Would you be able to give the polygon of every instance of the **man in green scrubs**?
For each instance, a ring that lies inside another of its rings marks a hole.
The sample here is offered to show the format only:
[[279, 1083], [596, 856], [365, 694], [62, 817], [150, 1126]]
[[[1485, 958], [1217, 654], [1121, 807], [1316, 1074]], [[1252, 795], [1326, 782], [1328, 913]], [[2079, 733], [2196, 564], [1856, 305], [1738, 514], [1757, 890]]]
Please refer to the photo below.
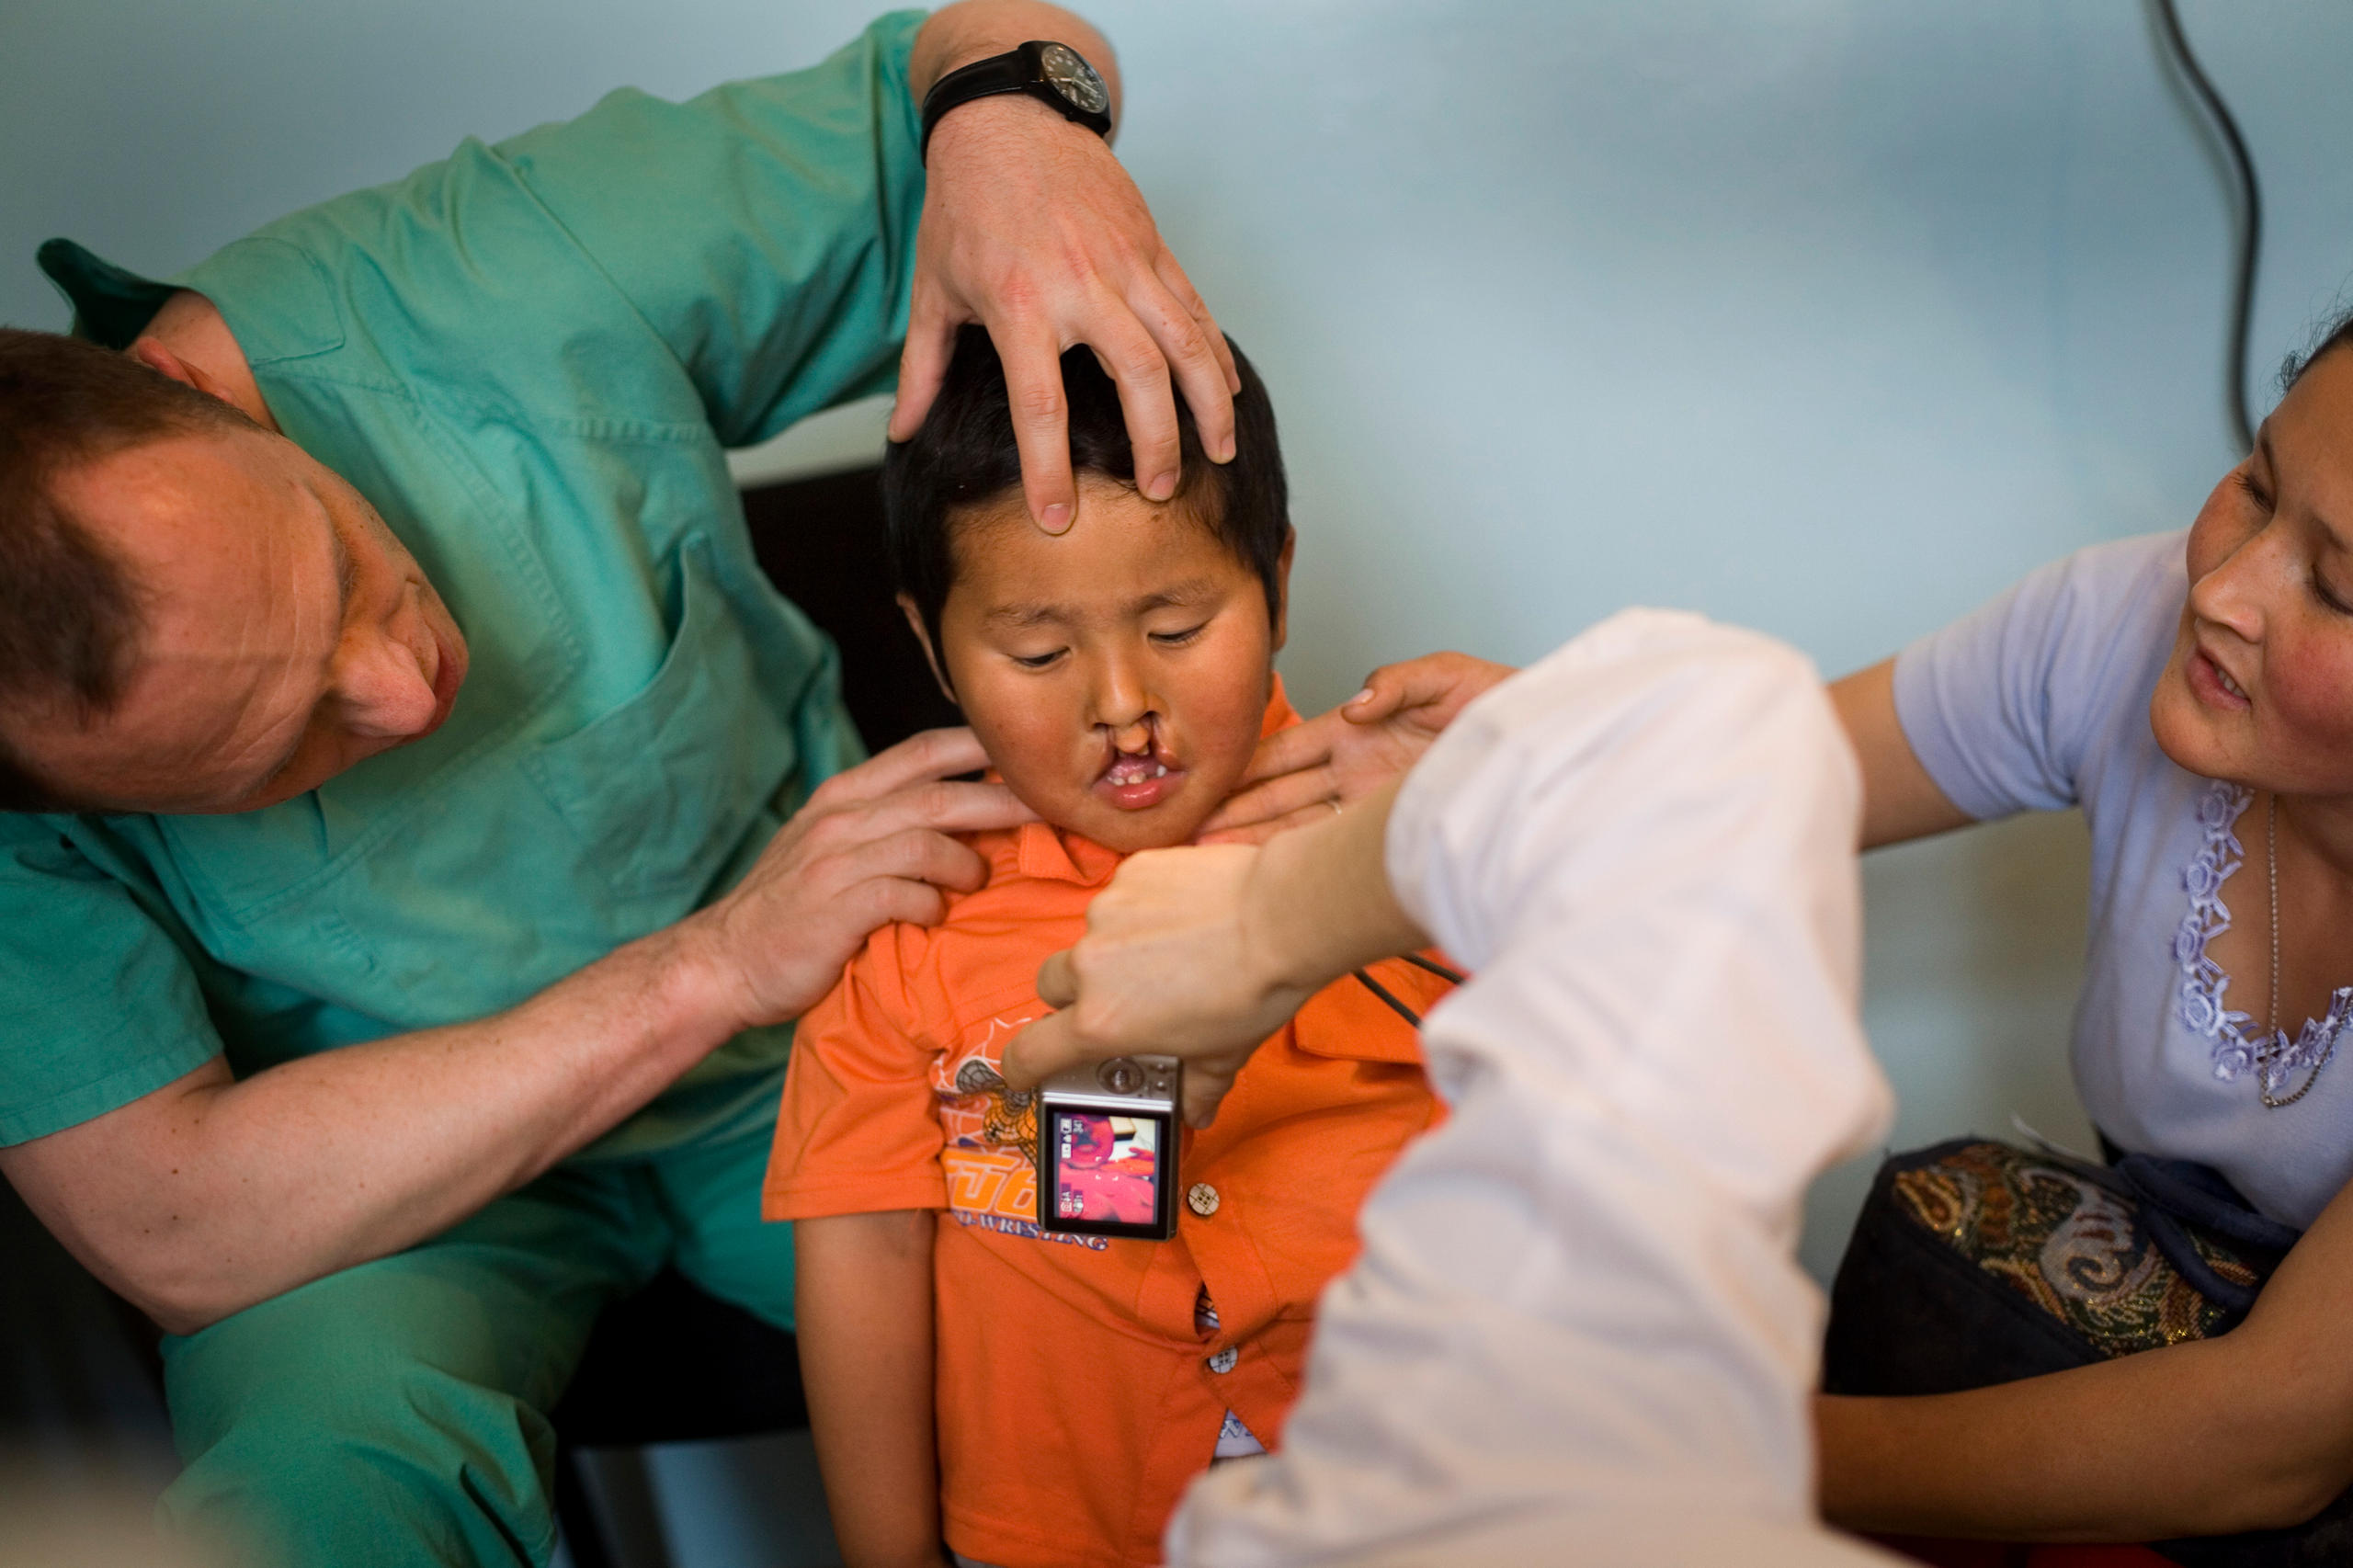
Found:
[[792, 1322], [790, 1230], [758, 1223], [756, 1198], [791, 1025], [877, 923], [927, 918], [984, 871], [954, 834], [1022, 820], [965, 731], [935, 733], [861, 764], [829, 642], [761, 577], [722, 456], [827, 405], [892, 387], [905, 333], [897, 433], [918, 422], [958, 322], [985, 321], [1024, 385], [1026, 486], [1039, 527], [1067, 528], [1074, 509], [1054, 360], [1069, 343], [1095, 345], [1127, 389], [1142, 488], [1165, 494], [1176, 466], [1172, 393], [1188, 398], [1214, 455], [1231, 452], [1223, 342], [1100, 136], [1030, 97], [982, 97], [946, 113], [923, 155], [918, 105], [945, 72], [1039, 38], [1066, 42], [1110, 75], [1108, 47], [1076, 17], [1028, 0], [970, 0], [939, 13], [887, 16], [821, 66], [672, 104], [621, 92], [585, 114], [284, 219], [162, 283], [54, 241], [40, 253], [88, 342], [0, 332], [0, 1170], [85, 1264], [165, 1325], [169, 1401], [187, 1468], [163, 1506], [170, 1528], [223, 1561], [255, 1563], [545, 1563], [552, 1551], [547, 1421], [598, 1311], [667, 1264], [780, 1326]]

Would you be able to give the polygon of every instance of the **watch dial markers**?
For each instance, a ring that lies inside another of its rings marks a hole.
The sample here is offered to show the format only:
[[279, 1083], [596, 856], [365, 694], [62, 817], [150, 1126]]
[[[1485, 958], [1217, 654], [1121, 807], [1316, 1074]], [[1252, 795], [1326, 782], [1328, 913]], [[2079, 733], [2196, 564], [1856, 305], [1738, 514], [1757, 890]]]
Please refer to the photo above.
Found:
[[1065, 98], [1087, 113], [1097, 114], [1108, 112], [1109, 101], [1107, 88], [1097, 72], [1078, 53], [1060, 43], [1051, 43], [1039, 52], [1040, 65], [1048, 82]]

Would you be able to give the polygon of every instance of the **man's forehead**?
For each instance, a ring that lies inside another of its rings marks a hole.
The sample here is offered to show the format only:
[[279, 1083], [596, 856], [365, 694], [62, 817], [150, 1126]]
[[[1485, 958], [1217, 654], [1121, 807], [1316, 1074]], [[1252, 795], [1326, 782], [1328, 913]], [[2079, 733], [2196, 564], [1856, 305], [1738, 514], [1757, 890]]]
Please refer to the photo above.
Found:
[[150, 592], [245, 572], [251, 560], [303, 513], [306, 494], [298, 476], [265, 436], [238, 430], [168, 437], [131, 446], [68, 469], [54, 482], [57, 496], [79, 524], [134, 565], [150, 570], [169, 567], [165, 581], [145, 585]]

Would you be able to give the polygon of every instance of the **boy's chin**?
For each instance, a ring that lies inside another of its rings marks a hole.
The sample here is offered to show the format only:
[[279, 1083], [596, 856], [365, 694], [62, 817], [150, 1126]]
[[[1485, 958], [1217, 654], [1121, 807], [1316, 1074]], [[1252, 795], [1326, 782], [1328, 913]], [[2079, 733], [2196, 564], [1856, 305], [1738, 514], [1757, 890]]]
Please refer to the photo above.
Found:
[[1081, 835], [1108, 849], [1124, 854], [1176, 846], [1189, 842], [1210, 813], [1206, 811], [1184, 809], [1179, 801], [1132, 813], [1106, 809], [1090, 813], [1091, 821], [1075, 828]]

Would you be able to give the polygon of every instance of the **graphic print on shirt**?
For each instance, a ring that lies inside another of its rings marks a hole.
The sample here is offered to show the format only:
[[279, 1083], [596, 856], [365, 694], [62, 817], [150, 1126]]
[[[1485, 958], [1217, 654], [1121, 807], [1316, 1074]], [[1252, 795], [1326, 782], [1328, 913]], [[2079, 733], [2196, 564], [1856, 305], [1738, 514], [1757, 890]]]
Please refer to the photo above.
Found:
[[1037, 1225], [1037, 1119], [1035, 1092], [1011, 1089], [999, 1072], [1004, 1040], [1033, 1019], [992, 1017], [981, 1040], [943, 1053], [934, 1067], [935, 1103], [946, 1135], [941, 1158], [947, 1183], [949, 1210], [959, 1223], [1032, 1239], [1105, 1249], [1102, 1237], [1046, 1233]]

